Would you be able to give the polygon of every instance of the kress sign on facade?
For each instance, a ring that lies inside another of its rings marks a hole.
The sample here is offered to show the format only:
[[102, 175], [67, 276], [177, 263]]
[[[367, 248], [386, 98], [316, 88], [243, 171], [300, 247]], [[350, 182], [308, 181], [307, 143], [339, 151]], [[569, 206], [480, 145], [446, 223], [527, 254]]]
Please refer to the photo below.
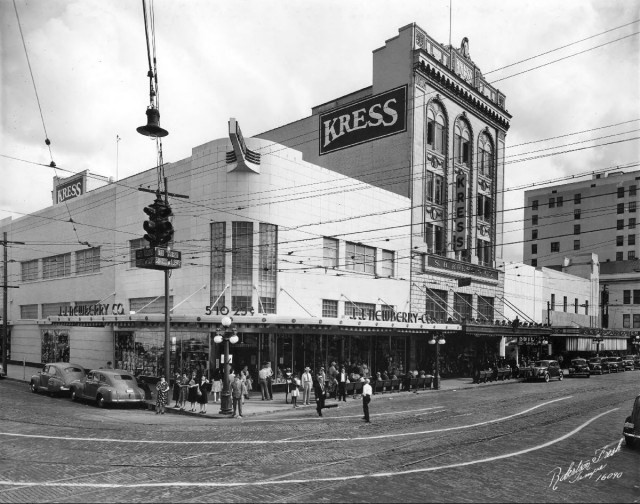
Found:
[[321, 155], [404, 131], [406, 131], [406, 120], [407, 86], [403, 86], [334, 110], [319, 116], [319, 151]]

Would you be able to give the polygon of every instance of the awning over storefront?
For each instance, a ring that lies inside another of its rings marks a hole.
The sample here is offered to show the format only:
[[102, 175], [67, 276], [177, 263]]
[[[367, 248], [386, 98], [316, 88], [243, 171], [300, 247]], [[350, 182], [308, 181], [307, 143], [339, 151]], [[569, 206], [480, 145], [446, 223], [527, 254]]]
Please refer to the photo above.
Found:
[[[259, 333], [276, 332], [282, 334], [345, 334], [364, 333], [368, 334], [383, 333], [387, 335], [429, 334], [436, 333], [452, 334], [463, 330], [460, 324], [443, 324], [423, 322], [414, 314], [406, 313], [392, 321], [327, 318], [300, 317], [281, 315], [250, 315], [230, 316], [238, 331], [246, 333]], [[65, 325], [112, 326], [116, 328], [156, 326], [165, 325], [165, 314], [133, 314], [129, 315], [80, 316], [52, 316], [37, 322], [42, 324]], [[198, 317], [178, 315], [170, 317], [171, 327], [191, 326], [203, 330], [214, 331], [219, 327], [224, 316], [216, 315]]]

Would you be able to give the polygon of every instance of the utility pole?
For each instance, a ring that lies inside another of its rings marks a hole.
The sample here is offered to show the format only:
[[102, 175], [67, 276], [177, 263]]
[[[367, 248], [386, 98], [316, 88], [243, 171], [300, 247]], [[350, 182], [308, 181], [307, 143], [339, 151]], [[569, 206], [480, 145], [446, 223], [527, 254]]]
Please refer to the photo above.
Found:
[[4, 232], [2, 244], [4, 248], [3, 259], [3, 322], [2, 345], [2, 364], [4, 372], [7, 373], [7, 358], [8, 336], [8, 288], [20, 288], [17, 286], [8, 286], [8, 268], [7, 245], [10, 244], [19, 244], [24, 245], [24, 242], [12, 241], [7, 241], [7, 232]]

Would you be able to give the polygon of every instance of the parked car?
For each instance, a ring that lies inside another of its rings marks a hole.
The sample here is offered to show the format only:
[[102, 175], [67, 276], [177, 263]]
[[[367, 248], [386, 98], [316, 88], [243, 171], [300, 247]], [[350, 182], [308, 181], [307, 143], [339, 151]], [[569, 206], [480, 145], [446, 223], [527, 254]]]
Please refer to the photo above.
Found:
[[30, 383], [30, 389], [33, 393], [44, 392], [52, 394], [62, 394], [69, 395], [71, 383], [84, 377], [86, 370], [81, 366], [76, 364], [65, 362], [59, 362], [57, 363], [49, 363], [44, 365], [43, 369], [36, 374], [31, 376]]
[[640, 356], [635, 356], [634, 361], [634, 368], [636, 369], [640, 369]]
[[622, 360], [625, 371], [633, 371], [635, 368], [634, 360], [634, 356], [624, 356]]
[[103, 407], [108, 404], [143, 404], [145, 400], [145, 393], [143, 389], [139, 387], [136, 380], [130, 372], [125, 370], [111, 369], [99, 369], [90, 371], [84, 378], [74, 381], [71, 385], [71, 396], [73, 400], [84, 400], [95, 401], [99, 407]]
[[640, 395], [636, 396], [631, 415], [626, 418], [623, 429], [623, 434], [627, 446], [631, 447], [640, 444]]
[[593, 358], [589, 359], [589, 366], [591, 373], [596, 373], [601, 375], [605, 372], [610, 373], [608, 364], [603, 364], [602, 359], [598, 357]]
[[621, 357], [605, 357], [602, 361], [607, 363], [611, 372], [624, 372], [625, 368]]
[[6, 373], [4, 369], [2, 364], [0, 362], [0, 378], [4, 378], [6, 375]]
[[532, 380], [539, 380], [543, 379], [545, 382], [549, 382], [550, 378], [557, 377], [561, 381], [563, 378], [563, 372], [558, 362], [554, 360], [541, 360], [533, 363], [531, 367], [531, 372], [527, 379]]
[[568, 370], [569, 372], [569, 376], [575, 377], [576, 376], [585, 376], [588, 378], [590, 378], [591, 371], [588, 363], [586, 359], [580, 358], [576, 358], [571, 360], [570, 366]]

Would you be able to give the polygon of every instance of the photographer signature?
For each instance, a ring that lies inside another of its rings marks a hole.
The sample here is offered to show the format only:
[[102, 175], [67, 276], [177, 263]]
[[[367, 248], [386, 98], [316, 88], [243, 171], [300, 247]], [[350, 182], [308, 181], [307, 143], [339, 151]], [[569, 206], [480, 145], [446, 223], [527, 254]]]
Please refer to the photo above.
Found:
[[555, 491], [560, 483], [566, 482], [572, 484], [587, 479], [598, 481], [603, 481], [611, 479], [618, 479], [622, 476], [623, 472], [614, 472], [606, 473], [607, 462], [602, 462], [621, 451], [622, 437], [615, 446], [609, 445], [596, 449], [593, 457], [580, 461], [576, 464], [573, 460], [565, 472], [563, 472], [562, 467], [556, 467], [547, 474], [552, 474], [549, 486]]

